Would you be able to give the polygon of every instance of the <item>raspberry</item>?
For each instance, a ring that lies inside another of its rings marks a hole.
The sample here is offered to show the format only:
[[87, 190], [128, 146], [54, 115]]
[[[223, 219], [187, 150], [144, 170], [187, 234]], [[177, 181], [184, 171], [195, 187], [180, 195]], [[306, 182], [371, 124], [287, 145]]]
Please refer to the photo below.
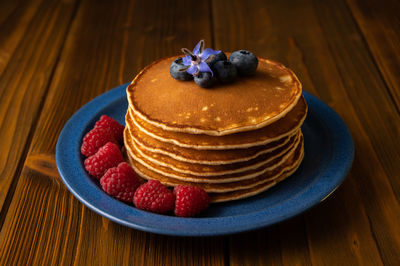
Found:
[[134, 194], [136, 190], [140, 185], [139, 179], [136, 173], [128, 163], [122, 162], [116, 167], [111, 168], [107, 170], [100, 180], [100, 183], [104, 191], [108, 194], [116, 198], [116, 199], [128, 202], [132, 202]]
[[149, 180], [148, 182], [140, 186], [136, 191], [134, 195], [134, 203], [137, 208], [157, 213], [165, 213], [169, 211], [173, 210], [174, 206], [175, 198], [174, 194], [157, 180]]
[[173, 192], [176, 197], [175, 208], [175, 216], [188, 217], [194, 216], [207, 208], [209, 204], [210, 200], [209, 196], [204, 190], [200, 188], [195, 186], [185, 185], [179, 185], [175, 187]]
[[119, 163], [125, 161], [118, 147], [115, 143], [109, 142], [102, 147], [93, 155], [87, 158], [84, 162], [85, 168], [89, 173], [89, 174], [98, 179], [103, 176], [103, 175], [109, 168], [117, 166]]
[[100, 128], [104, 129], [109, 130], [117, 141], [121, 143], [123, 139], [123, 136], [124, 126], [122, 125], [112, 118], [107, 116], [108, 115], [102, 115], [95, 125], [95, 128]]
[[98, 149], [104, 145], [108, 142], [118, 143], [110, 131], [102, 128], [95, 128], [90, 131], [84, 136], [83, 141], [81, 148], [81, 153], [87, 157], [88, 157], [94, 154], [98, 151]]

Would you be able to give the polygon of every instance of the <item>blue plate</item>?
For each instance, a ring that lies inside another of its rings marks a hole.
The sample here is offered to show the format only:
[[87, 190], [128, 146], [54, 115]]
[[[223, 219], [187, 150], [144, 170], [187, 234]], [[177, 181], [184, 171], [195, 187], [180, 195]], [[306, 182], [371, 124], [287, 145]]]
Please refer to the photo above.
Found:
[[323, 200], [328, 196], [342, 183], [350, 168], [353, 160], [354, 150], [351, 134], [343, 121], [331, 108], [311, 94], [304, 92], [309, 108], [309, 113], [302, 128], [305, 140], [305, 157], [300, 167], [295, 174], [262, 194], [246, 199], [224, 203], [212, 204], [209, 209], [198, 218], [180, 218], [172, 216], [155, 214], [139, 210], [132, 206], [118, 201], [104, 193], [95, 180], [88, 176], [83, 166], [84, 157], [80, 153], [81, 141], [85, 133], [89, 131], [102, 114], [110, 116], [122, 123], [128, 106], [125, 93], [126, 84], [109, 91], [95, 98], [74, 114], [66, 124], [59, 137], [56, 149], [56, 159], [59, 172], [67, 188], [85, 205], [97, 213], [111, 220], [126, 226], [140, 230], [161, 234], [181, 236], [205, 236], [231, 234], [264, 227], [281, 221], [294, 216], [310, 208]]

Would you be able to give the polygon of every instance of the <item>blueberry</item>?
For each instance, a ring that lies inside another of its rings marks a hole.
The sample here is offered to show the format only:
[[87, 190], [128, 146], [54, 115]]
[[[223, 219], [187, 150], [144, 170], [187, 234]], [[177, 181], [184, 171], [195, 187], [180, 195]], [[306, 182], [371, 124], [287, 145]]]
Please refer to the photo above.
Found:
[[227, 60], [227, 57], [224, 52], [221, 51], [221, 52], [211, 57], [210, 61], [206, 60], [209, 62], [207, 62], [210, 67], [213, 67], [214, 64], [219, 61], [223, 61]]
[[258, 60], [256, 56], [252, 53], [246, 50], [239, 50], [232, 53], [229, 58], [229, 61], [236, 66], [239, 75], [247, 76], [250, 75], [254, 74], [257, 68], [258, 62]]
[[210, 74], [212, 73], [206, 72], [200, 72], [199, 74], [194, 77], [194, 82], [198, 85], [202, 87], [207, 88], [213, 85], [215, 81], [215, 78]]
[[186, 67], [183, 63], [183, 61], [181, 57], [179, 57], [172, 62], [170, 66], [170, 75], [175, 79], [184, 81], [193, 79], [193, 76], [188, 73], [186, 71], [182, 71], [180, 70], [186, 68]]
[[223, 83], [228, 83], [233, 82], [236, 78], [237, 74], [237, 70], [236, 68], [231, 62], [227, 61], [219, 61], [214, 64], [214, 73], [218, 79], [220, 81]]

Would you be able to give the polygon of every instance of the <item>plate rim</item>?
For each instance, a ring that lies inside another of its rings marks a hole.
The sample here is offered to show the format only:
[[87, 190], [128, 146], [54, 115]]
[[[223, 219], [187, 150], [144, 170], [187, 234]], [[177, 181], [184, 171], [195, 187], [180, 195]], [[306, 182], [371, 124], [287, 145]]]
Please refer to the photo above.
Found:
[[[328, 117], [327, 124], [338, 130], [333, 131], [335, 153], [333, 153], [337, 158], [329, 163], [325, 172], [329, 169], [335, 168], [333, 181], [330, 186], [325, 188], [324, 193], [314, 194], [310, 197], [303, 199], [296, 209], [268, 217], [268, 209], [239, 215], [220, 217], [192, 218], [182, 218], [171, 216], [155, 214], [137, 209], [121, 202], [108, 196], [110, 203], [125, 210], [124, 206], [131, 208], [133, 221], [128, 221], [114, 215], [89, 201], [87, 195], [81, 195], [69, 180], [68, 175], [68, 166], [65, 162], [70, 163], [72, 154], [65, 154], [65, 146], [73, 133], [82, 137], [83, 132], [73, 132], [77, 126], [82, 124], [79, 119], [87, 116], [92, 117], [84, 121], [87, 121], [98, 115], [104, 105], [119, 99], [125, 95], [126, 87], [131, 83], [126, 83], [108, 91], [96, 97], [87, 103], [74, 113], [64, 126], [59, 136], [56, 146], [56, 160], [58, 172], [67, 188], [80, 202], [93, 211], [117, 223], [136, 229], [143, 231], [166, 235], [177, 236], [212, 236], [232, 234], [253, 230], [268, 226], [295, 216], [311, 208], [331, 195], [342, 183], [349, 172], [354, 159], [354, 144], [350, 131], [340, 116], [331, 108], [321, 100], [315, 96], [303, 90], [303, 94], [306, 96], [308, 105], [319, 110]], [[149, 225], [143, 224], [144, 221], [155, 220], [161, 220], [165, 220], [164, 224], [173, 223], [175, 227], [156, 227]], [[292, 201], [297, 201], [299, 196], [304, 196], [304, 192], [283, 202], [290, 205]], [[187, 229], [183, 230], [178, 226], [183, 226]], [[305, 191], [309, 191], [313, 185], [312, 185]]]

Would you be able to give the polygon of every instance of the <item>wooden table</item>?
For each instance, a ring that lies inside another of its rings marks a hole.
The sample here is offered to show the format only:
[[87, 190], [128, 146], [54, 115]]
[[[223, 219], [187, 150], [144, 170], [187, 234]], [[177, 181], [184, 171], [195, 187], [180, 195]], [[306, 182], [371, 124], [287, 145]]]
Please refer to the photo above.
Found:
[[[120, 1], [64, 0], [10, 1], [2, 0], [0, 7], [0, 265], [54, 265], [58, 264], [93, 265], [292, 265], [400, 265], [400, 2], [396, 0], [380, 1], [335, 0], [329, 1], [230, 1]], [[139, 70], [157, 58], [178, 53], [181, 47], [191, 48], [203, 37], [207, 46], [229, 51], [245, 48], [260, 56], [277, 60], [292, 68], [302, 81], [304, 89], [321, 98], [341, 115], [351, 130], [355, 144], [355, 159], [351, 172], [341, 187], [325, 201], [305, 213], [287, 221], [256, 231], [221, 237], [193, 238], [170, 237], [137, 231], [112, 222], [91, 211], [72, 196], [60, 179], [55, 162], [55, 146], [61, 129], [74, 112], [96, 96], [116, 86], [132, 80]]]

